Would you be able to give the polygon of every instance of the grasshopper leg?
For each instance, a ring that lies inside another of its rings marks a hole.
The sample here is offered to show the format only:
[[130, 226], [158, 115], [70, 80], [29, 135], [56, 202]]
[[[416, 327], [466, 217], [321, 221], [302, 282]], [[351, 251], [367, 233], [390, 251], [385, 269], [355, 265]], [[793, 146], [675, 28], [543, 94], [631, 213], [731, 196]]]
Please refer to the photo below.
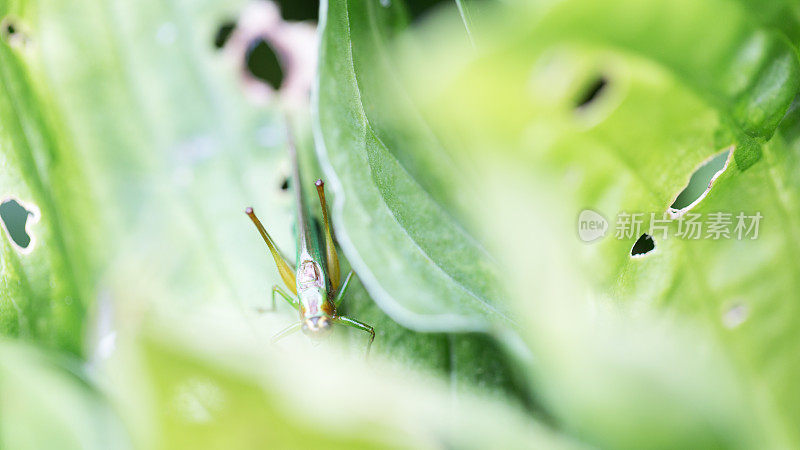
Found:
[[370, 326], [359, 321], [349, 318], [345, 316], [339, 316], [334, 320], [337, 322], [366, 332], [370, 334], [369, 341], [366, 348], [365, 357], [368, 356], [373, 342], [375, 338], [375, 333], [374, 328]]
[[285, 328], [277, 333], [272, 337], [271, 342], [274, 344], [280, 340], [300, 330], [302, 326], [302, 322], [297, 322]]
[[276, 294], [279, 295], [296, 310], [299, 309], [299, 303], [294, 299], [287, 293], [278, 285], [273, 285], [271, 292], [271, 308], [258, 308], [257, 311], [261, 313], [268, 312], [272, 312], [276, 311]]

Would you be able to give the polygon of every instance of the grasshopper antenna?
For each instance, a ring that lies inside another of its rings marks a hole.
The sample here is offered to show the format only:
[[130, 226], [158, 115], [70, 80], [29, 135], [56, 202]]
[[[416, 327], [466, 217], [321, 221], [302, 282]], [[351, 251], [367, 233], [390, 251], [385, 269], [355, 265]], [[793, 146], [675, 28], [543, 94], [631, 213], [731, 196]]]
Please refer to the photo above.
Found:
[[326, 260], [330, 274], [331, 284], [334, 292], [337, 290], [340, 282], [340, 267], [331, 229], [324, 189], [324, 183], [321, 179], [317, 179], [315, 184], [322, 210], [324, 226], [326, 253]]
[[245, 212], [250, 218], [267, 244], [283, 281], [289, 290], [293, 292], [296, 296], [296, 279], [294, 274], [289, 266], [278, 250], [274, 242], [264, 227], [260, 220], [256, 216], [252, 207], [246, 207]]

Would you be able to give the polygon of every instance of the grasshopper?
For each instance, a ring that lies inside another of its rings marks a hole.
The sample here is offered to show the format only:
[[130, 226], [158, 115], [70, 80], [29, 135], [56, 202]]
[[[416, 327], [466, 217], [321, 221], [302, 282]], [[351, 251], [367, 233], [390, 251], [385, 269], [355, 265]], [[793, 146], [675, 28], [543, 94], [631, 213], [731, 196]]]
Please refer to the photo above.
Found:
[[[297, 246], [296, 263], [294, 272], [250, 206], [245, 210], [266, 243], [273, 258], [283, 282], [291, 294], [278, 285], [272, 286], [271, 305], [275, 310], [276, 295], [280, 296], [298, 311], [300, 320], [277, 333], [272, 339], [273, 343], [299, 330], [313, 339], [317, 340], [329, 334], [333, 324], [342, 324], [366, 332], [370, 335], [366, 350], [368, 356], [375, 334], [373, 327], [339, 313], [340, 306], [353, 275], [351, 270], [340, 285], [340, 268], [326, 201], [323, 180], [317, 179], [315, 184], [322, 211], [323, 224], [321, 231], [311, 217], [305, 203], [302, 186], [296, 149], [289, 135], [288, 144], [293, 166], [292, 180], [297, 208]], [[324, 258], [322, 254], [321, 241], [324, 241]]]

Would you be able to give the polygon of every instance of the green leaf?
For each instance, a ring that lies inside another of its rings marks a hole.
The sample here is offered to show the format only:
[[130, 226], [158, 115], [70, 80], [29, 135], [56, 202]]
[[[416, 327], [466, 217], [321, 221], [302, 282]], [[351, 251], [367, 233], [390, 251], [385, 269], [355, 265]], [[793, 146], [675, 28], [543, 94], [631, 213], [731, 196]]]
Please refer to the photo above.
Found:
[[[482, 334], [422, 333], [412, 331], [392, 320], [372, 299], [362, 285], [362, 280], [356, 271], [341, 312], [373, 326], [377, 335], [372, 346], [372, 354], [381, 354], [406, 368], [444, 377], [455, 397], [470, 392], [478, 386], [485, 393], [508, 396], [507, 400], [514, 403], [530, 404], [530, 400], [520, 385], [506, 354], [498, 343]], [[301, 165], [307, 179], [324, 178], [311, 152], [300, 151]], [[364, 351], [365, 337], [363, 332], [353, 330], [346, 334], [344, 342], [354, 354], [359, 355]], [[315, 191], [306, 190], [307, 203], [312, 206], [318, 201]], [[341, 259], [342, 270], [345, 274], [350, 270], [348, 260]], [[319, 214], [311, 213], [320, 221]]]
[[69, 449], [85, 449], [130, 448], [129, 438], [118, 417], [109, 404], [89, 384], [78, 365], [77, 361], [56, 357], [42, 352], [34, 347], [4, 340], [0, 344], [0, 426], [0, 442], [3, 448], [28, 449], [54, 448]]
[[38, 83], [36, 60], [31, 62], [32, 44], [26, 41], [27, 26], [4, 3], [0, 8], [0, 16], [15, 27], [15, 35], [4, 31], [0, 37], [0, 158], [0, 296], [0, 334], [20, 338], [77, 355], [82, 355], [86, 311], [92, 303], [94, 274], [100, 249], [90, 237], [103, 238], [96, 225], [96, 212], [83, 177], [84, 172], [76, 160], [74, 150], [62, 131], [59, 121], [51, 115], [46, 89]]
[[[535, 45], [529, 39], [527, 46], [535, 48], [555, 41], [572, 40], [612, 46], [646, 57], [666, 67], [707, 101], [727, 114], [748, 134], [757, 137], [770, 137], [787, 110], [800, 84], [800, 67], [795, 50], [783, 36], [771, 29], [758, 27], [759, 23], [751, 18], [747, 10], [728, 2], [668, 2], [648, 4], [632, 1], [602, 3], [588, 1], [584, 2], [560, 2], [551, 8], [541, 12], [537, 10], [528, 18], [533, 18], [544, 12], [546, 19], [532, 29], [537, 37]], [[718, 26], [707, 26], [712, 17], [719, 21]], [[674, 21], [664, 21], [662, 17], [676, 17]], [[596, 17], [604, 17], [608, 20], [598, 21]], [[703, 45], [695, 45], [700, 38]]]
[[404, 27], [405, 19], [402, 3], [394, 2], [387, 8], [372, 0], [323, 3], [319, 77], [316, 96], [316, 141], [324, 167], [337, 195], [332, 214], [338, 227], [337, 236], [340, 244], [373, 298], [393, 319], [410, 328], [429, 331], [487, 330], [491, 322], [508, 319], [498, 300], [502, 295], [496, 283], [498, 274], [489, 255], [436, 199], [443, 186], [428, 183], [425, 177], [437, 165], [406, 151], [411, 136], [392, 133], [379, 101], [382, 93], [395, 88], [390, 64], [385, 59], [384, 41]]
[[[404, 67], [426, 116], [452, 153], [460, 155], [458, 171], [469, 175], [461, 183], [478, 187], [483, 236], [509, 270], [509, 286], [527, 345], [534, 351], [531, 385], [558, 420], [593, 444], [610, 447], [707, 445], [739, 446], [762, 439], [779, 448], [798, 444], [796, 405], [800, 395], [791, 379], [797, 372], [797, 275], [798, 193], [796, 136], [797, 113], [787, 116], [779, 133], [774, 134], [797, 90], [797, 63], [793, 48], [735, 2], [658, 2], [654, 3], [565, 1], [548, 8], [530, 9], [525, 5], [498, 9], [485, 27], [495, 26], [494, 39], [472, 52], [467, 45], [418, 50]], [[758, 239], [676, 239], [677, 223], [672, 221], [668, 240], [655, 236], [655, 250], [640, 257], [630, 257], [638, 233], [624, 240], [613, 237], [618, 212], [644, 212], [643, 232], [648, 232], [650, 212], [661, 218], [702, 161], [733, 145], [734, 151], [726, 169], [692, 213], [761, 213], [764, 218]], [[610, 237], [584, 246], [575, 235], [577, 216], [586, 207], [602, 213], [610, 222]], [[416, 36], [428, 42], [456, 32], [438, 22]], [[582, 99], [601, 76], [607, 85], [584, 105]]]
[[67, 124], [103, 210], [103, 226], [110, 231], [110, 253], [128, 261], [112, 261], [116, 266], [136, 259], [144, 264], [132, 268], [131, 277], [146, 280], [156, 275], [171, 280], [165, 302], [155, 302], [155, 306], [178, 309], [219, 302], [250, 311], [263, 303], [275, 278], [257, 235], [242, 211], [251, 204], [258, 211], [270, 211], [266, 223], [280, 243], [291, 243], [290, 229], [278, 225], [291, 223], [291, 195], [281, 191], [284, 137], [275, 113], [250, 106], [238, 87], [239, 73], [212, 44], [217, 25], [236, 13], [237, 5], [220, 5], [210, 2], [190, 8], [181, 2], [133, 4], [86, 0], [72, 3], [43, 0], [36, 3], [36, 34], [46, 76], [56, 95], [55, 101]]
[[[280, 188], [290, 171], [282, 118], [274, 105], [258, 106], [242, 92], [239, 60], [231, 60], [231, 49], [217, 50], [212, 43], [217, 27], [237, 14], [242, 5], [208, 2], [190, 7], [179, 1], [130, 4], [85, 0], [69, 4], [57, 1], [41, 0], [37, 3], [36, 34], [48, 83], [52, 85], [59, 111], [63, 112], [94, 191], [100, 193], [98, 203], [103, 205], [103, 226], [110, 231], [109, 252], [112, 256], [101, 284], [103, 307], [128, 311], [120, 300], [132, 286], [157, 286], [158, 295], [138, 298], [133, 310], [145, 309], [180, 319], [204, 308], [230, 309], [247, 318], [252, 330], [266, 341], [276, 332], [297, 320], [296, 311], [279, 303], [280, 314], [270, 318], [256, 312], [269, 304], [270, 288], [281, 281], [263, 242], [242, 210], [251, 204], [286, 255], [294, 252], [294, 208], [292, 192]], [[486, 340], [414, 333], [401, 327], [376, 308], [359, 283], [355, 283], [344, 305], [349, 314], [375, 327], [377, 335], [373, 353], [390, 356], [410, 367], [447, 377], [456, 393], [476, 383], [515, 392], [505, 361], [496, 346]], [[342, 328], [335, 333], [351, 343], [353, 353], [362, 354], [365, 335]], [[313, 148], [301, 117], [295, 130], [302, 155]], [[127, 322], [127, 312], [113, 322], [119, 327]], [[312, 181], [316, 172], [309, 166], [305, 178]], [[473, 342], [482, 344], [472, 351]]]
[[577, 448], [576, 444], [551, 432], [523, 413], [502, 403], [471, 395], [462, 395], [456, 403], [436, 380], [412, 376], [399, 366], [385, 366], [377, 361], [366, 364], [359, 358], [343, 360], [338, 353], [300, 347], [289, 353], [277, 351], [275, 347], [260, 348], [259, 342], [236, 321], [228, 320], [198, 339], [193, 330], [208, 320], [222, 316], [218, 310], [210, 317], [194, 317], [166, 331], [147, 331], [135, 341], [125, 344], [110, 365], [115, 378], [129, 386], [124, 395], [125, 403], [141, 418], [137, 436], [145, 437], [140, 446], [166, 448], [189, 445], [198, 448], [248, 448], [265, 445], [287, 448], [329, 447], [334, 448], [374, 448], [509, 447], [524, 441], [526, 446], [553, 448]]
[[[280, 281], [261, 240], [241, 210], [252, 203], [284, 250], [292, 248], [293, 196], [280, 188], [288, 165], [278, 113], [252, 106], [240, 91], [238, 67], [211, 46], [216, 24], [235, 12], [235, 7], [179, 2], [140, 2], [136, 4], [85, 0], [70, 4], [40, 0], [28, 23], [39, 53], [27, 57], [44, 71], [39, 74], [53, 96], [52, 107], [73, 141], [88, 184], [102, 210], [100, 225], [109, 235], [101, 280], [93, 353], [103, 375], [112, 379], [107, 392], [132, 430], [134, 445], [144, 447], [187, 445], [249, 448], [265, 443], [305, 448], [312, 442], [378, 447], [511, 442], [517, 438], [552, 446], [558, 440], [513, 407], [473, 399], [467, 392], [479, 386], [490, 393], [510, 382], [497, 348], [482, 338], [419, 334], [404, 329], [386, 317], [356, 283], [345, 305], [356, 317], [376, 326], [378, 337], [373, 355], [377, 365], [382, 355], [396, 359], [399, 369], [389, 381], [371, 367], [338, 354], [336, 342], [323, 345], [319, 354], [308, 354], [309, 340], [300, 335], [269, 348], [269, 336], [297, 318], [294, 314], [257, 314], [254, 308], [266, 306], [271, 285]], [[418, 377], [435, 388], [397, 388], [403, 377]], [[363, 335], [336, 333], [348, 337], [359, 359], [363, 351]], [[182, 347], [177, 336], [162, 334], [185, 328], [192, 342]], [[144, 344], [131, 352], [122, 337], [133, 335]], [[502, 426], [484, 421], [487, 406], [502, 421]], [[455, 405], [465, 409], [453, 424], [446, 421]], [[301, 356], [286, 362], [279, 353], [286, 348]], [[109, 363], [103, 359], [119, 335], [119, 343]], [[350, 407], [349, 398], [368, 405], [366, 412]], [[301, 127], [296, 133], [302, 142], [308, 134]], [[219, 349], [217, 343], [234, 341], [233, 345]], [[18, 428], [29, 433], [30, 425], [23, 423]]]
[[782, 0], [769, 2], [767, 3], [755, 0], [738, 0], [744, 6], [751, 17], [761, 22], [763, 26], [770, 28], [774, 28], [783, 32], [793, 46], [797, 47], [800, 43], [800, 7], [794, 2]]
[[[40, 75], [53, 96], [52, 109], [61, 117], [102, 213], [99, 227], [107, 231], [107, 255], [98, 285], [99, 305], [90, 347], [102, 370], [112, 366], [103, 359], [115, 347], [113, 357], [128, 358], [124, 344], [114, 345], [116, 335], [157, 335], [189, 323], [196, 342], [182, 348], [170, 339], [147, 345], [144, 366], [122, 364], [122, 373], [108, 389], [133, 433], [135, 444], [150, 448], [153, 442], [193, 442], [202, 447], [219, 443], [246, 448], [269, 438], [302, 448], [309, 444], [299, 431], [323, 430], [343, 444], [366, 441], [388, 445], [407, 431], [406, 418], [385, 407], [404, 393], [363, 366], [363, 378], [375, 388], [358, 394], [386, 413], [375, 419], [336, 402], [358, 390], [358, 383], [345, 383], [347, 376], [332, 379], [337, 390], [325, 385], [305, 407], [315, 411], [314, 401], [328, 405], [330, 416], [320, 415], [316, 426], [299, 414], [285, 415], [294, 397], [273, 403], [270, 396], [292, 391], [285, 385], [277, 387], [262, 378], [264, 368], [290, 379], [317, 379], [321, 366], [326, 374], [352, 362], [337, 352], [340, 337], [349, 342], [352, 355], [363, 355], [364, 335], [337, 330], [332, 341], [321, 346], [323, 358], [332, 353], [340, 357], [315, 368], [311, 357], [301, 371], [293, 364], [283, 367], [278, 352], [287, 349], [302, 355], [311, 344], [302, 334], [269, 348], [269, 337], [297, 319], [296, 312], [281, 304], [278, 314], [257, 314], [256, 308], [268, 305], [271, 285], [281, 282], [264, 245], [242, 210], [252, 204], [285, 253], [291, 254], [294, 207], [291, 193], [280, 188], [289, 169], [281, 116], [271, 107], [255, 107], [241, 91], [237, 62], [212, 47], [218, 23], [235, 15], [240, 5], [219, 5], [216, 1], [189, 6], [182, 1], [126, 3], [84, 0], [69, 4], [50, 0], [39, 0], [28, 24], [38, 53], [28, 57], [42, 68]], [[404, 407], [410, 413], [434, 395], [439, 417], [445, 417], [451, 404], [462, 405], [476, 387], [500, 397], [507, 391], [516, 394], [505, 360], [495, 344], [482, 337], [421, 334], [402, 328], [377, 308], [356, 281], [345, 303], [348, 313], [377, 327], [374, 360], [393, 359], [408, 377], [417, 376], [441, 386], [408, 397]], [[184, 400], [200, 416], [207, 405], [173, 395], [180, 387], [197, 379], [210, 381], [223, 394], [225, 412], [205, 428], [186, 423]], [[429, 426], [435, 414], [421, 416], [418, 427], [427, 433], [422, 442], [468, 442], [457, 428], [441, 421]], [[529, 428], [528, 417], [509, 406], [515, 425], [507, 428], [506, 438], [489, 431], [502, 429], [486, 422], [486, 439], [537, 438], [540, 427]], [[236, 332], [247, 338], [217, 353], [210, 344], [224, 341]], [[483, 422], [482, 402], [477, 400], [464, 427], [478, 429], [472, 421]], [[305, 128], [296, 129], [301, 151], [311, 148]], [[340, 431], [325, 418], [334, 416], [354, 423]], [[226, 354], [242, 356], [236, 371], [227, 368]], [[203, 338], [215, 330], [226, 330], [214, 339]], [[287, 424], [287, 428], [268, 428], [270, 423]]]

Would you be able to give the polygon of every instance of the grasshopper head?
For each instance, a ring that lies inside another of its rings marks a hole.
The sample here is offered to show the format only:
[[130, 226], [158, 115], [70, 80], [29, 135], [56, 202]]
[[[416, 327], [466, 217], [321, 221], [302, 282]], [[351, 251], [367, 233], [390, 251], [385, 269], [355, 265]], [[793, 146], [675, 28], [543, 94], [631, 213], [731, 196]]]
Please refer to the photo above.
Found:
[[329, 316], [323, 315], [306, 318], [303, 324], [302, 329], [304, 334], [313, 338], [321, 338], [328, 335], [332, 329], [332, 322]]

